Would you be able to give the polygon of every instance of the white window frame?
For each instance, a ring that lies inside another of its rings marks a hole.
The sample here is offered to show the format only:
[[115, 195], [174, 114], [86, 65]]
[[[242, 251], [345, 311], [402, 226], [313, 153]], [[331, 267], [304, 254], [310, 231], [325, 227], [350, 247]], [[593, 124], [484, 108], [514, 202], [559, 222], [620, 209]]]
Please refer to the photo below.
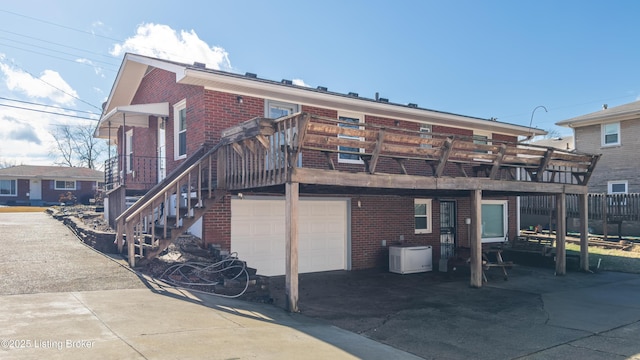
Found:
[[[54, 180], [54, 186], [55, 190], [65, 190], [67, 191], [72, 190], [76, 190], [77, 188], [77, 184], [75, 180], [65, 180], [58, 179]], [[64, 187], [60, 187], [58, 186], [58, 182], [65, 182]], [[73, 183], [73, 186], [71, 187], [67, 187], [68, 183]]]
[[[291, 112], [287, 115], [280, 116], [282, 117], [291, 115], [300, 112], [300, 105], [297, 104], [265, 99], [265, 109], [264, 113], [266, 118], [271, 118], [271, 109], [275, 108], [285, 109]], [[274, 139], [275, 136], [280, 136], [279, 143], [282, 144], [284, 140], [282, 134], [274, 134], [269, 137], [269, 142], [271, 147], [272, 147], [271, 151], [275, 151], [275, 147], [277, 142]], [[287, 143], [290, 143], [296, 136], [297, 129], [288, 129], [286, 136]], [[271, 170], [279, 166], [277, 165], [268, 163], [269, 159], [267, 156], [265, 159], [267, 169]], [[302, 166], [302, 152], [300, 152], [297, 161], [297, 166], [300, 167]]]
[[[416, 198], [414, 201], [414, 230], [415, 234], [429, 234], [433, 232], [432, 221], [433, 212], [432, 211], [432, 199], [428, 199]], [[419, 217], [426, 217], [426, 228], [417, 228], [415, 223], [415, 219]], [[426, 215], [416, 215], [415, 210], [416, 205], [425, 205], [426, 211]]]
[[133, 169], [133, 129], [129, 129], [131, 130], [126, 131], [125, 142], [125, 168], [127, 173], [132, 173]]
[[[420, 136], [421, 138], [426, 139], [431, 139], [432, 137], [431, 132], [432, 134], [432, 125], [430, 124], [420, 124], [420, 130], [419, 128]], [[432, 144], [420, 144], [420, 148], [432, 148]]]
[[11, 183], [9, 184], [13, 183], [13, 186], [9, 185], [9, 191], [13, 190], [13, 193], [4, 194], [0, 193], [0, 196], [10, 196], [14, 197], [17, 196], [18, 190], [18, 184], [17, 179], [0, 179], [0, 182], [7, 181]]
[[300, 106], [297, 104], [278, 101], [273, 100], [265, 99], [265, 117], [267, 118], [271, 118], [271, 114], [270, 112], [271, 108], [282, 108], [291, 111], [290, 115], [294, 114], [300, 111]]
[[[613, 181], [608, 181], [607, 184], [607, 193], [610, 194], [628, 194], [628, 181], [626, 180], [617, 180]], [[626, 187], [624, 192], [613, 192], [613, 186], [615, 185], [619, 185], [622, 184]]]
[[[174, 126], [174, 160], [185, 159], [187, 155], [186, 147], [187, 149], [186, 142], [185, 145], [185, 154], [179, 154], [180, 148], [180, 143], [179, 139], [181, 133], [187, 131], [186, 124], [184, 130], [180, 132], [180, 112], [184, 109], [186, 111], [186, 98], [174, 104], [173, 108]], [[185, 135], [185, 141], [187, 141]], [[186, 114], [185, 112], [185, 118]]]
[[[621, 129], [620, 122], [616, 122], [612, 123], [601, 124], [601, 143], [602, 147], [617, 146], [621, 145]], [[606, 143], [606, 135], [613, 135], [614, 133], [616, 136], [616, 142]], [[611, 132], [607, 133], [607, 127], [611, 127], [615, 129], [615, 132]]]
[[[365, 115], [360, 113], [342, 112], [338, 112], [338, 120], [342, 121], [342, 118], [357, 119], [359, 124], [362, 124], [357, 128], [363, 129], [362, 125], [365, 121]], [[342, 158], [342, 155], [347, 155], [345, 154], [338, 153], [338, 163], [357, 164], [365, 164], [361, 156], [357, 159], [350, 159]], [[355, 139], [360, 141], [364, 141], [365, 139], [361, 137], [357, 137], [338, 134], [338, 137], [342, 138]], [[364, 153], [364, 148], [359, 148], [359, 153]], [[346, 126], [339, 123], [339, 127]], [[341, 149], [339, 145], [338, 150]]]
[[484, 218], [483, 220], [481, 236], [483, 236], [480, 241], [483, 243], [504, 242], [508, 240], [508, 200], [482, 200], [481, 205], [503, 205], [503, 237], [484, 237]]

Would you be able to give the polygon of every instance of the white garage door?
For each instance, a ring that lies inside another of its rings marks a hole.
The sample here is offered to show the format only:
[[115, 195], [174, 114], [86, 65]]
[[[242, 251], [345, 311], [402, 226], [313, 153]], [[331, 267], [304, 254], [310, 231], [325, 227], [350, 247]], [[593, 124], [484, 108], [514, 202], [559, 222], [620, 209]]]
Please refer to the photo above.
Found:
[[[248, 199], [233, 199], [231, 203], [231, 252], [237, 252], [240, 259], [246, 261], [249, 266], [257, 269], [258, 274], [269, 276], [285, 275], [285, 203], [283, 199]], [[300, 199], [299, 206], [299, 273], [346, 269], [347, 227], [347, 200]]]

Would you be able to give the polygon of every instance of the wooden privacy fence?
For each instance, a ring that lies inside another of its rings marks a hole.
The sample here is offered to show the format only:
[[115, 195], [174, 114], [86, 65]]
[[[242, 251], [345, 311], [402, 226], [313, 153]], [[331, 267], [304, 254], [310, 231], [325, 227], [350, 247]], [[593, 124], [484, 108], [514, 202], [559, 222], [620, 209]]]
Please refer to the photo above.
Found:
[[[622, 194], [589, 193], [588, 196], [588, 218], [592, 220], [606, 220], [610, 222], [625, 221], [640, 221], [640, 193]], [[552, 215], [555, 210], [555, 196], [521, 196], [520, 205], [521, 214], [532, 215]], [[567, 194], [567, 217], [572, 218], [579, 218], [579, 200], [578, 195]]]

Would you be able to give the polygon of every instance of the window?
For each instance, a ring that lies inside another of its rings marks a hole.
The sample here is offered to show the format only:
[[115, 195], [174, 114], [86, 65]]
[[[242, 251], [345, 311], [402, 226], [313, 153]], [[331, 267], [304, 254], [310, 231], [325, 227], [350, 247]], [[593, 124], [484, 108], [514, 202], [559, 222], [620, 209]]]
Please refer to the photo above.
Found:
[[[265, 100], [265, 117], [273, 119], [276, 119], [294, 114], [299, 112], [299, 106], [300, 105], [269, 100]], [[274, 152], [276, 146], [284, 144], [285, 140], [289, 145], [297, 136], [297, 128], [287, 130], [286, 139], [284, 133], [282, 132], [270, 136], [269, 142], [272, 148], [271, 151]], [[284, 158], [275, 159], [279, 164], [279, 166], [268, 163], [269, 158], [265, 158], [267, 169], [272, 169], [283, 166]], [[300, 153], [297, 162], [297, 166], [302, 167], [302, 153]]]
[[620, 122], [615, 122], [617, 123], [603, 124], [601, 125], [602, 141], [602, 146], [609, 146], [620, 145]]
[[482, 242], [503, 242], [507, 240], [508, 234], [508, 213], [507, 208], [508, 202], [505, 200], [484, 200], [481, 205], [482, 217], [482, 235], [481, 233]]
[[15, 196], [17, 195], [17, 191], [16, 180], [0, 180], [0, 196]]
[[269, 100], [265, 100], [265, 115], [267, 118], [276, 119], [293, 114], [299, 112], [299, 105], [295, 104], [280, 102]]
[[[491, 133], [483, 132], [479, 132], [475, 131], [473, 136], [473, 140], [474, 144], [487, 145], [491, 144], [490, 143], [491, 137]], [[489, 153], [489, 151], [485, 150], [477, 150], [474, 152], [479, 153]]]
[[[432, 131], [432, 126], [428, 124], [421, 124], [420, 129], [420, 137], [424, 139], [431, 139], [432, 137], [431, 133]], [[420, 148], [432, 148], [432, 144], [426, 144], [422, 143], [424, 144], [420, 144]]]
[[174, 157], [176, 160], [179, 159], [186, 158], [187, 148], [187, 133], [186, 110], [186, 99], [179, 102], [174, 105]]
[[432, 233], [432, 223], [431, 219], [432, 209], [432, 199], [415, 199], [414, 204], [415, 234], [421, 234]]
[[125, 152], [126, 160], [126, 165], [125, 167], [127, 171], [127, 173], [131, 173], [133, 169], [133, 129], [132, 129], [126, 132]]
[[76, 183], [75, 181], [63, 180], [55, 180], [55, 190], [76, 190]]
[[[359, 164], [363, 163], [362, 159], [357, 153], [365, 151], [361, 148], [339, 146], [338, 149], [340, 152], [338, 155], [338, 161], [345, 163], [354, 163]], [[358, 129], [362, 128], [358, 124], [363, 122], [361, 115], [353, 114], [344, 114], [339, 116], [339, 120], [345, 123], [339, 123], [339, 127]], [[343, 138], [350, 139], [354, 139], [362, 141], [365, 139], [355, 136], [339, 134], [338, 137]]]
[[622, 180], [620, 181], [608, 181], [608, 194], [627, 194], [628, 192], [628, 181], [626, 180]]

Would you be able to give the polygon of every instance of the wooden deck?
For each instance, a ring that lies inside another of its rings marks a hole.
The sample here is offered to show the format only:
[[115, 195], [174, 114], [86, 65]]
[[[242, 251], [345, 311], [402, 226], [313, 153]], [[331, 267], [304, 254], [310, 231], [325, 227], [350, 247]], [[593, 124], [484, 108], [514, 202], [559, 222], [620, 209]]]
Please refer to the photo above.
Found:
[[[587, 183], [600, 156], [491, 139], [489, 143], [477, 143], [474, 138], [450, 134], [428, 133], [364, 123], [356, 125], [329, 118], [300, 113], [276, 120], [261, 118], [253, 119], [223, 132], [222, 137], [223, 146], [218, 153], [218, 186], [231, 190], [239, 190], [279, 185], [289, 181], [307, 184], [336, 186], [405, 189], [458, 190], [480, 190], [511, 193], [566, 193], [585, 194]], [[338, 157], [346, 154], [359, 159], [359, 164], [345, 166], [338, 161]], [[325, 165], [318, 165], [320, 159]]]

